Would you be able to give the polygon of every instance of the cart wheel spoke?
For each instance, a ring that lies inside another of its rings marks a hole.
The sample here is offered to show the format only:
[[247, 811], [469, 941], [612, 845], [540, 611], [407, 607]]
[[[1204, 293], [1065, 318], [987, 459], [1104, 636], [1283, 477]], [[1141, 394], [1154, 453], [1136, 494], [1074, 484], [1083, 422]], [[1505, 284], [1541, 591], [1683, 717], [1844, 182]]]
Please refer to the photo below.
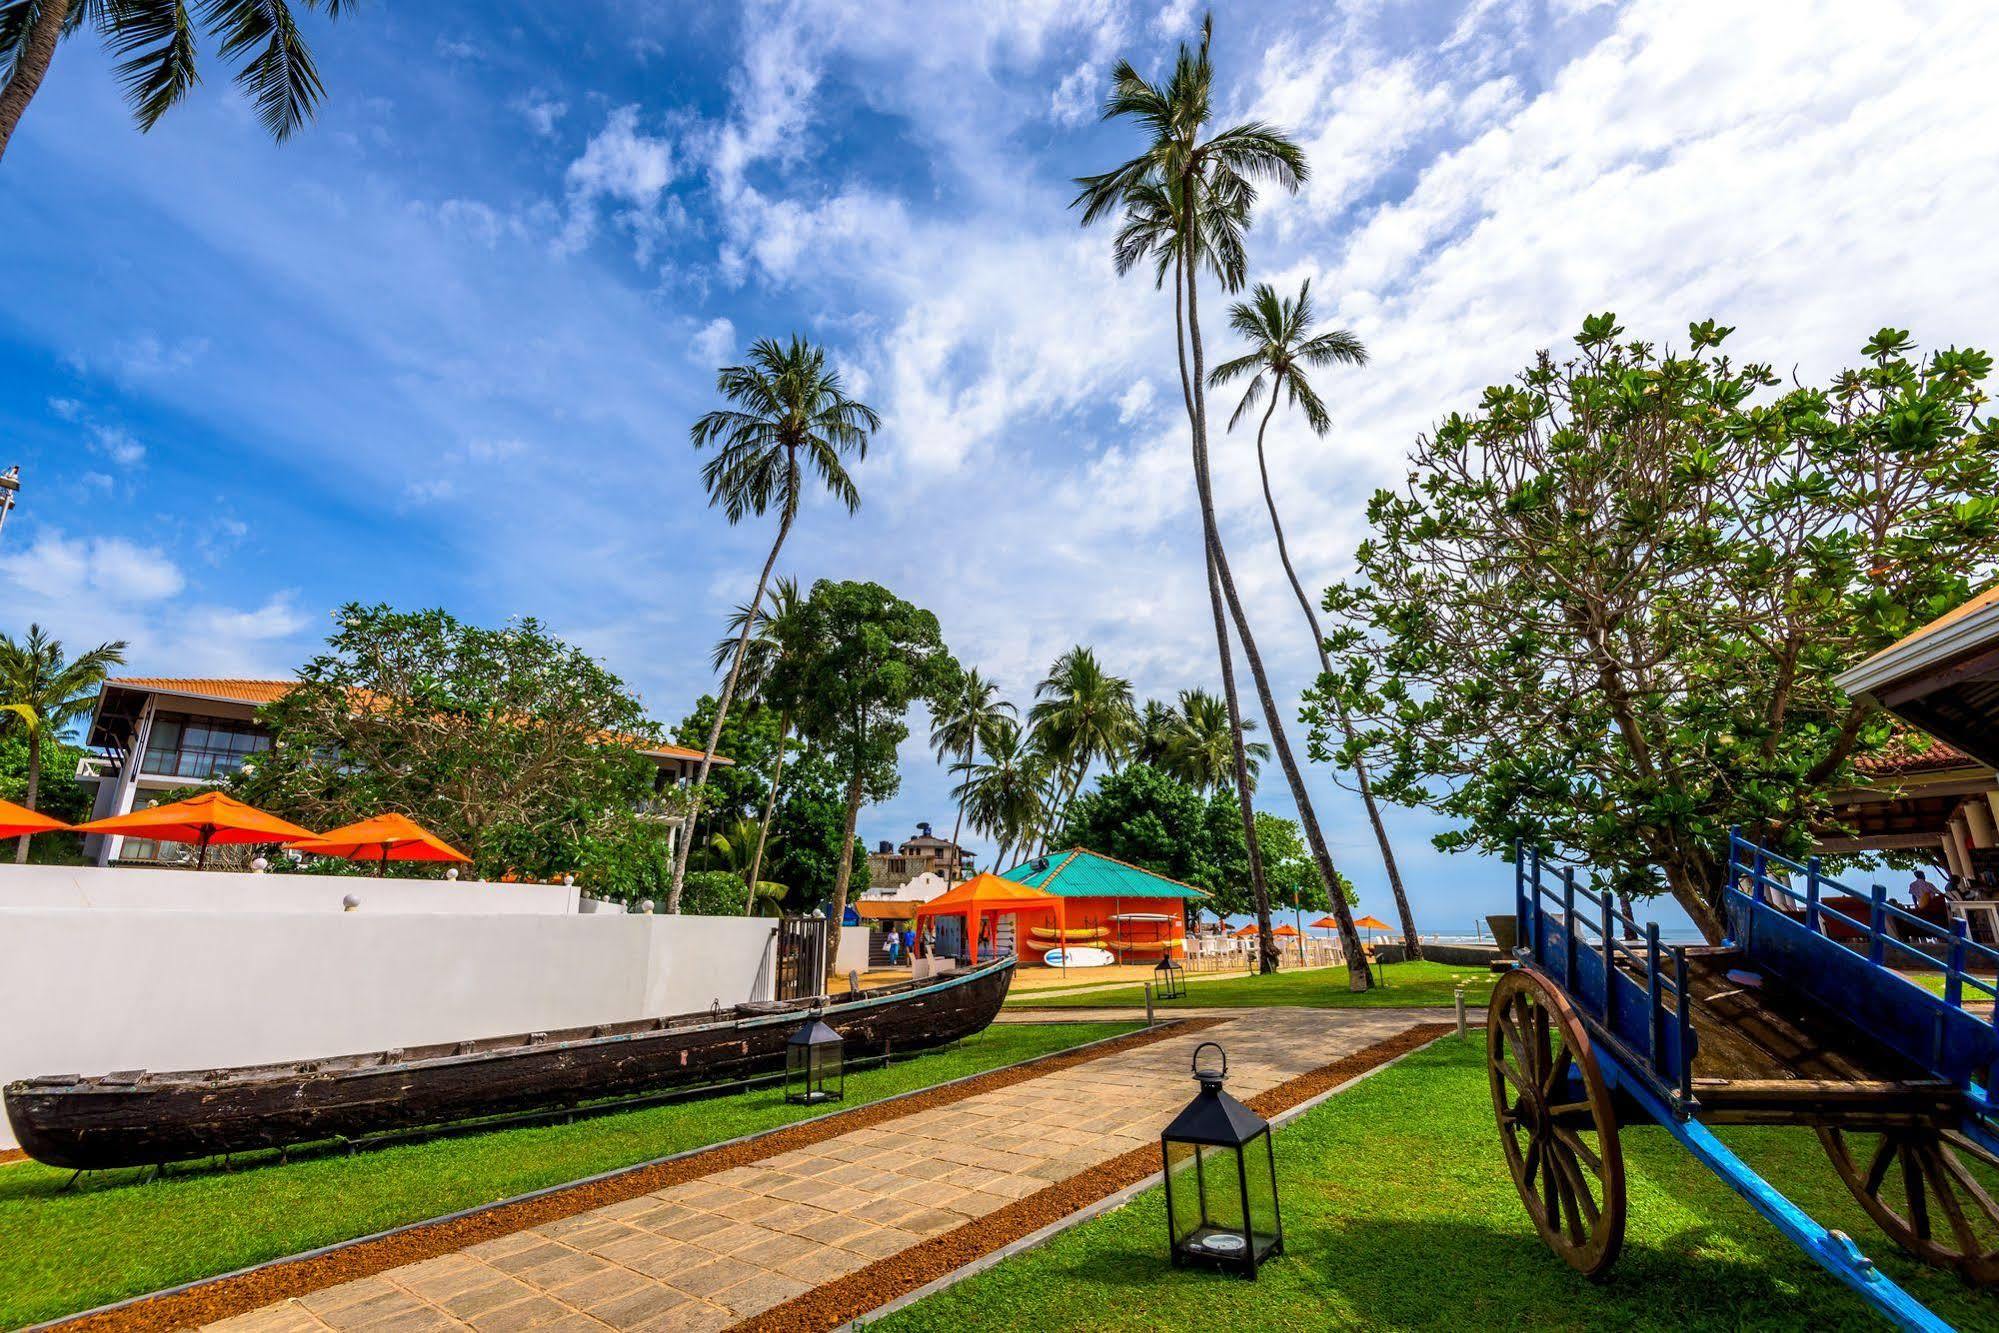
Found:
[[1562, 1085], [1573, 1062], [1573, 1056], [1565, 1044], [1555, 1055], [1548, 1074], [1541, 1085], [1544, 1092], [1552, 1100], [1562, 1089]]
[[1577, 1160], [1566, 1144], [1551, 1144], [1551, 1156], [1556, 1163], [1564, 1179], [1568, 1191], [1572, 1196], [1593, 1229], [1601, 1215], [1586, 1179]]
[[1543, 1141], [1536, 1136], [1530, 1142], [1525, 1154], [1521, 1177], [1524, 1182], [1532, 1186], [1537, 1169], [1541, 1164]]
[[1901, 1171], [1908, 1212], [1909, 1222], [1919, 1238], [1926, 1241], [1932, 1238], [1921, 1166], [1913, 1143], [1903, 1142], [1900, 1152]]
[[1891, 1136], [1883, 1134], [1877, 1147], [1866, 1177], [1866, 1194], [1878, 1197], [1894, 1155], [1895, 1141]]
[[1557, 1127], [1554, 1131], [1556, 1139], [1566, 1147], [1573, 1156], [1589, 1169], [1590, 1173], [1600, 1179], [1603, 1175], [1603, 1165], [1601, 1160], [1582, 1140], [1579, 1134], [1565, 1127]]
[[[1971, 1146], [1955, 1135], [1946, 1135], [1938, 1150], [1938, 1156], [1945, 1169], [1976, 1207], [1995, 1227], [1999, 1229], [1999, 1204], [1963, 1163], [1959, 1155], [1960, 1148]], [[1975, 1152], [1976, 1157], [1987, 1158], [1986, 1154]]]
[[1929, 1191], [1934, 1197], [1956, 1239], [1961, 1252], [1968, 1255], [1976, 1254], [1982, 1247], [1979, 1239], [1972, 1228], [1951, 1185], [1941, 1158], [1941, 1149], [1935, 1145], [1925, 1145], [1921, 1155], [1921, 1163]]

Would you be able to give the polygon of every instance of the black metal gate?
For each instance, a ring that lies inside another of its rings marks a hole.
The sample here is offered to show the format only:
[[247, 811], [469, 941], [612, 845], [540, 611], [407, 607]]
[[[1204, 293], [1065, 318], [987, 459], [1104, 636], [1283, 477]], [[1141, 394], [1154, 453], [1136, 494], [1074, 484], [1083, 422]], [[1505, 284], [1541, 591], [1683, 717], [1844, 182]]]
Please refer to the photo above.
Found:
[[808, 997], [822, 993], [825, 974], [828, 920], [819, 916], [787, 916], [780, 917], [776, 932], [775, 999], [781, 1001]]

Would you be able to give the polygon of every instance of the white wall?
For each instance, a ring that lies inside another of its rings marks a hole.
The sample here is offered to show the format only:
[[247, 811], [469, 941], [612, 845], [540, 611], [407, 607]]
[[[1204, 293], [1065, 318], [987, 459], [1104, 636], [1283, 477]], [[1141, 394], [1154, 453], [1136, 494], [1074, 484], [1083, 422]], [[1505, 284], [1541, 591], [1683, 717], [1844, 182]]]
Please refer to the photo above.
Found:
[[[672, 1014], [770, 996], [770, 919], [604, 914], [425, 914], [372, 909], [365, 883], [361, 911], [111, 911], [71, 908], [0, 908], [0, 1082], [41, 1074], [185, 1069], [331, 1056], [385, 1048]], [[191, 874], [203, 881], [239, 881], [256, 889], [353, 885], [355, 881]], [[856, 937], [864, 959], [865, 929], [850, 928], [841, 935], [842, 971]], [[112, 870], [121, 881], [150, 882], [172, 872]], [[0, 1126], [0, 1148], [16, 1143], [10, 1127]]]
[[241, 911], [274, 913], [341, 912], [344, 897], [351, 894], [361, 899], [360, 914], [395, 913], [567, 914], [577, 912], [580, 890], [574, 886], [459, 882], [440, 880], [183, 870], [128, 867], [0, 865], [0, 908]]
[[868, 941], [869, 929], [865, 926], [842, 926], [836, 950], [836, 972], [843, 977], [851, 971], [865, 972], [869, 970], [868, 955]]

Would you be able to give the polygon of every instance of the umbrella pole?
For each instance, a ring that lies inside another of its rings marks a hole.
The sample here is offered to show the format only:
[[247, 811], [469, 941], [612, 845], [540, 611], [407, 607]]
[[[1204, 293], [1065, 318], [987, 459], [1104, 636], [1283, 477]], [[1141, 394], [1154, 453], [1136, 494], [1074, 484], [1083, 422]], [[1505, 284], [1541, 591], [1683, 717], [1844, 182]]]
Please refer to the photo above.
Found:
[[384, 843], [381, 850], [381, 854], [376, 873], [376, 877], [383, 877], [385, 874], [389, 851], [388, 845]]
[[213, 835], [213, 829], [203, 828], [198, 845], [198, 855], [197, 870], [204, 870], [209, 843]]

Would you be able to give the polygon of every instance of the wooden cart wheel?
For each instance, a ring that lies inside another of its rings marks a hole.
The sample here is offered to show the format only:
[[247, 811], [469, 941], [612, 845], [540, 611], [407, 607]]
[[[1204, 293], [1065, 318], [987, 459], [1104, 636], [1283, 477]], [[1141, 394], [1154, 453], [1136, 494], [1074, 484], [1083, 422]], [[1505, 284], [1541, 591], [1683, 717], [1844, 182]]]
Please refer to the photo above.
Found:
[[[1524, 966], [1502, 976], [1492, 995], [1487, 1030], [1489, 1078], [1501, 1142], [1520, 1197], [1542, 1238], [1560, 1257], [1586, 1276], [1599, 1277], [1611, 1267], [1621, 1250], [1626, 1214], [1625, 1180], [1615, 1114], [1587, 1034], [1564, 995], [1537, 972]], [[1572, 1068], [1581, 1075], [1583, 1100], [1569, 1100], [1568, 1076]]]
[[1909, 1253], [1934, 1266], [1955, 1270], [1965, 1281], [1981, 1287], [1999, 1283], [1999, 1205], [1993, 1194], [1999, 1187], [1999, 1158], [1956, 1132], [1927, 1124], [1876, 1131], [1847, 1131], [1820, 1127], [1817, 1133], [1836, 1170], [1858, 1202], [1888, 1236]]

